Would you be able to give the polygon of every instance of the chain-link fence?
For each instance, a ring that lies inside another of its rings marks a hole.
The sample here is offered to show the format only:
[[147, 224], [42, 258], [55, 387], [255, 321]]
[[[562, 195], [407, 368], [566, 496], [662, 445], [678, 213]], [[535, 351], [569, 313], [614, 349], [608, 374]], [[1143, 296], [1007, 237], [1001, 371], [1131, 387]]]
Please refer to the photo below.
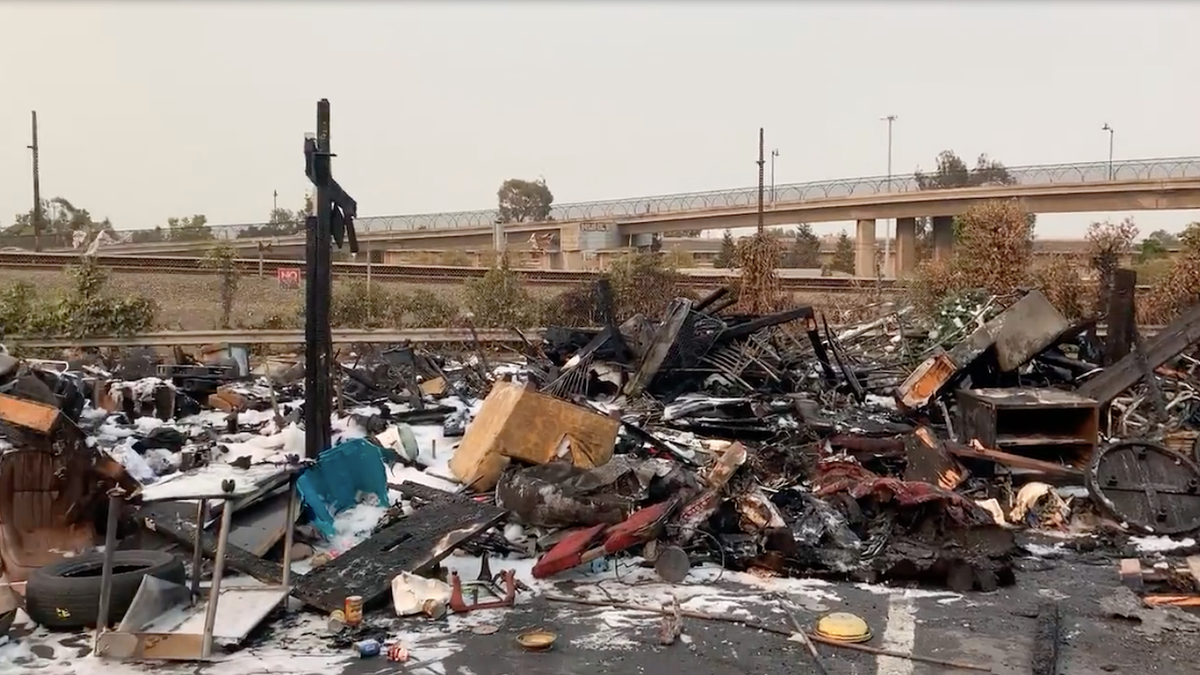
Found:
[[[206, 250], [218, 241], [238, 243], [243, 256], [259, 247], [277, 252], [286, 248], [293, 253], [304, 248], [303, 222], [261, 222], [188, 228], [173, 232], [168, 228], [112, 231], [100, 247], [112, 251], [153, 254], [157, 252], [183, 253]], [[1006, 168], [1007, 175], [1014, 185], [1088, 184], [1115, 181], [1154, 180], [1200, 178], [1200, 156], [1014, 167]], [[557, 221], [614, 219], [722, 208], [750, 207], [757, 204], [757, 187], [554, 205], [550, 216]], [[775, 205], [821, 199], [919, 191], [917, 173], [773, 185], [769, 198]], [[494, 209], [424, 214], [368, 216], [355, 220], [362, 244], [368, 244], [373, 234], [419, 230], [435, 231], [474, 228], [491, 228], [500, 214]], [[52, 251], [80, 250], [89, 246], [94, 238], [72, 232], [60, 233], [46, 232], [38, 243], [32, 234], [0, 235], [0, 250], [13, 249]], [[382, 256], [387, 241], [376, 241], [373, 255]]]

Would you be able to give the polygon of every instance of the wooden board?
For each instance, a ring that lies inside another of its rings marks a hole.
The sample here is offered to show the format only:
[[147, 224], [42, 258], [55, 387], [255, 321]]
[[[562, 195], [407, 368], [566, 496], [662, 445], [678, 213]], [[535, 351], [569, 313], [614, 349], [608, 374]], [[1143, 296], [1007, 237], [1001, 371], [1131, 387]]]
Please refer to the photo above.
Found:
[[493, 526], [505, 516], [506, 512], [493, 506], [464, 500], [445, 500], [432, 506], [420, 509], [298, 580], [294, 585], [293, 595], [327, 612], [342, 607], [346, 596], [362, 596], [367, 608], [382, 605], [390, 596], [390, 581], [401, 571], [419, 574], [428, 572], [457, 546]]
[[10, 424], [35, 431], [42, 434], [47, 435], [52, 432], [58, 419], [59, 411], [57, 407], [15, 397], [0, 393], [0, 419]]
[[[258, 556], [264, 555], [285, 536], [287, 523], [288, 492], [285, 487], [282, 492], [268, 497], [261, 501], [235, 512], [228, 542]], [[299, 508], [295, 515], [299, 515]]]

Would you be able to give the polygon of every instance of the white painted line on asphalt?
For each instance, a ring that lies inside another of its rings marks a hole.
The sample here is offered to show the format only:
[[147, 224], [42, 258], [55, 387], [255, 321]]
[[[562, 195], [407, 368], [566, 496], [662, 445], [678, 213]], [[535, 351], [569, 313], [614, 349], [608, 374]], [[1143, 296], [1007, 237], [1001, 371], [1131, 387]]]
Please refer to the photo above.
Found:
[[[882, 648], [901, 653], [912, 653], [915, 643], [916, 624], [915, 619], [915, 607], [912, 599], [907, 598], [900, 594], [894, 594], [889, 597], [887, 622], [883, 635]], [[879, 656], [877, 662], [877, 675], [911, 675], [915, 669], [912, 661], [895, 657]]]

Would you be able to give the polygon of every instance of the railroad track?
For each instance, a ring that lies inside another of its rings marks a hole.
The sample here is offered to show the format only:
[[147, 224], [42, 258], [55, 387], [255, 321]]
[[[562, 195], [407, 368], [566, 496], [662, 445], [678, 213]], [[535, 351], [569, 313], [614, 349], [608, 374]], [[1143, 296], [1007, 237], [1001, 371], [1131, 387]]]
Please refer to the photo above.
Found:
[[[331, 269], [335, 277], [360, 277], [391, 281], [408, 281], [416, 283], [455, 284], [482, 277], [488, 272], [487, 268], [426, 265], [402, 265], [350, 262], [334, 262]], [[204, 258], [164, 256], [148, 257], [102, 255], [96, 257], [97, 263], [116, 272], [129, 273], [177, 274], [215, 274], [214, 269], [204, 266]], [[780, 277], [780, 288], [791, 291], [832, 292], [855, 292], [867, 290], [898, 290], [905, 285], [897, 279], [873, 279], [838, 277]], [[0, 269], [59, 269], [78, 262], [80, 256], [70, 253], [52, 253], [0, 252]], [[580, 271], [513, 269], [523, 281], [532, 285], [568, 285], [595, 280], [600, 276], [596, 271]], [[239, 258], [232, 261], [239, 271], [248, 274], [276, 275], [280, 269], [304, 271], [304, 261], [294, 260]], [[739, 278], [737, 273], [716, 271], [712, 273], [685, 275], [682, 285], [695, 288], [710, 288], [731, 282]], [[1137, 290], [1145, 290], [1149, 286], [1140, 285]]]
[[[422, 265], [399, 265], [351, 262], [333, 262], [332, 267], [333, 276], [370, 278], [391, 281], [408, 281], [422, 283], [459, 283], [482, 277], [488, 272], [487, 268]], [[214, 269], [205, 266], [202, 257], [164, 257], [97, 256], [96, 260], [101, 266], [123, 273], [186, 274], [214, 274]], [[838, 277], [781, 278], [781, 287], [790, 290], [852, 291], [877, 285], [887, 289], [896, 286], [896, 280], [881, 280]], [[79, 255], [59, 253], [26, 253], [0, 252], [0, 269], [59, 269], [78, 262]], [[568, 285], [595, 280], [600, 276], [598, 272], [578, 271], [514, 269], [520, 278], [531, 285]], [[233, 261], [239, 272], [250, 274], [276, 275], [280, 269], [296, 269], [303, 275], [305, 261], [291, 260], [240, 258]], [[719, 272], [714, 274], [687, 275], [682, 283], [686, 286], [709, 288], [735, 280], [739, 275]]]

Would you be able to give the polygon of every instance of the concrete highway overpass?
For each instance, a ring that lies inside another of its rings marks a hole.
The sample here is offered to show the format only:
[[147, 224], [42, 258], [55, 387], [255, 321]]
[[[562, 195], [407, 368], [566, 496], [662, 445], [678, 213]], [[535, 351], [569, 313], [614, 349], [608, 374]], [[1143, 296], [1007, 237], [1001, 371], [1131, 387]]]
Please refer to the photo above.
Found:
[[[915, 175], [861, 178], [776, 186], [766, 197], [765, 225], [857, 221], [858, 276], [875, 276], [875, 222], [880, 219], [897, 218], [897, 270], [902, 274], [915, 266], [915, 218], [932, 217], [936, 251], [947, 254], [953, 242], [952, 218], [975, 204], [992, 199], [1018, 199], [1029, 213], [1055, 213], [1200, 209], [1200, 157], [1173, 158], [1033, 166], [1008, 169], [1015, 184], [964, 188], [920, 190]], [[681, 230], [729, 229], [754, 226], [757, 221], [757, 188], [739, 189], [556, 205], [550, 222], [510, 224], [505, 227], [509, 246], [521, 246], [533, 235], [556, 234], [556, 248], [551, 249], [555, 268], [578, 269], [586, 266], [587, 252], [647, 243], [648, 235]], [[491, 248], [496, 210], [448, 213], [369, 217], [357, 220], [360, 242], [371, 249]], [[218, 237], [236, 246], [242, 255], [255, 255], [260, 245], [270, 244], [270, 258], [303, 255], [303, 235], [266, 238], [238, 237], [250, 224], [213, 227]], [[213, 245], [210, 241], [111, 245], [102, 250], [108, 255], [193, 255]]]

